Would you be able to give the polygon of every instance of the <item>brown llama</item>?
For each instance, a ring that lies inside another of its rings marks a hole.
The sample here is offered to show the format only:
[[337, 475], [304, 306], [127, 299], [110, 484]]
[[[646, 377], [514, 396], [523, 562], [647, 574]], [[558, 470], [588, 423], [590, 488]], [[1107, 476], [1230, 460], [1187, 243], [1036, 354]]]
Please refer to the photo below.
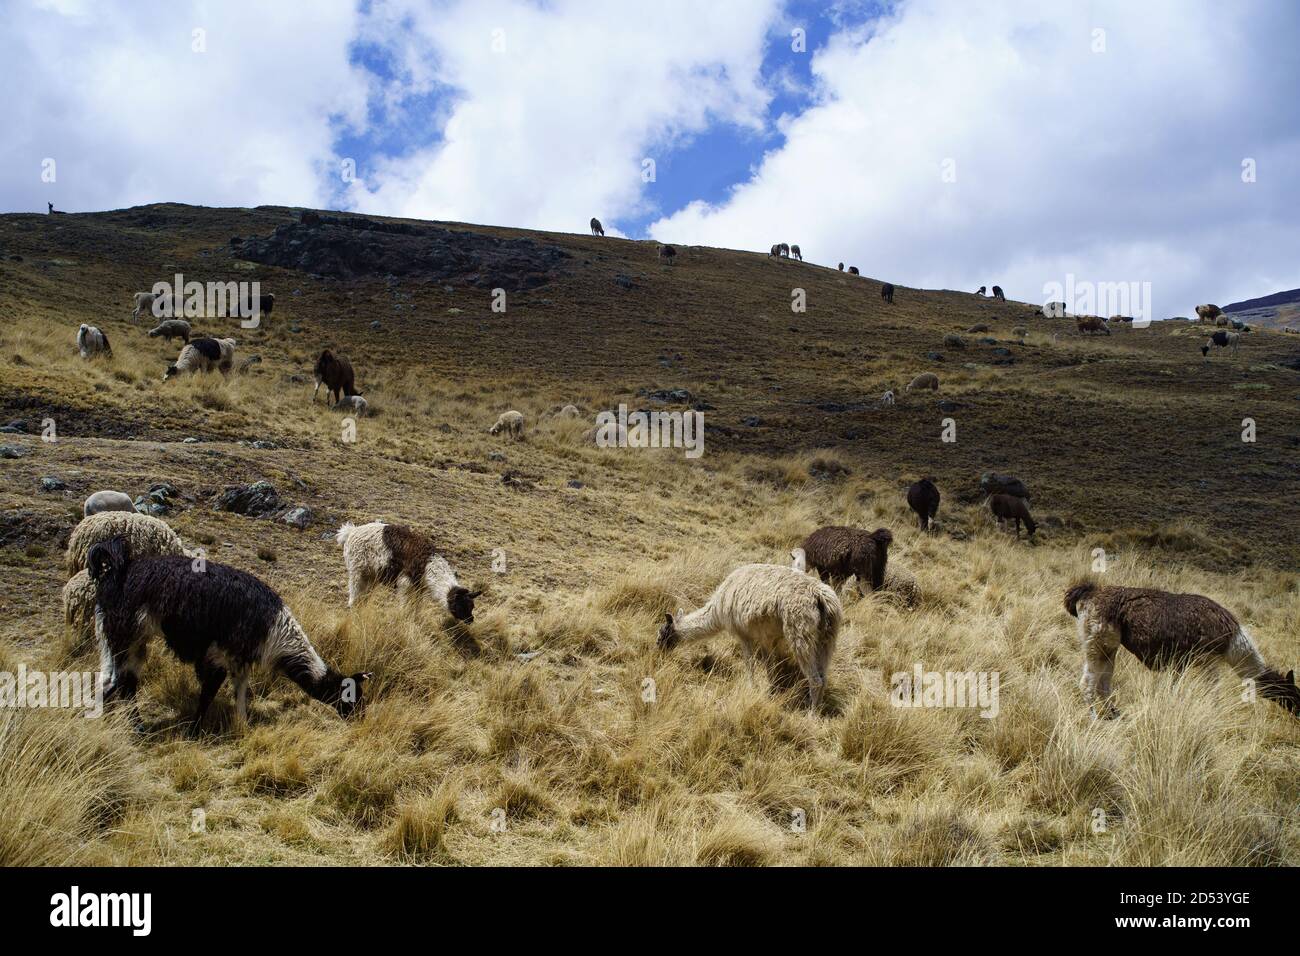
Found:
[[1066, 611], [1076, 618], [1084, 661], [1080, 685], [1095, 716], [1113, 717], [1118, 713], [1111, 699], [1111, 682], [1117, 649], [1125, 647], [1149, 669], [1183, 668], [1192, 663], [1225, 661], [1243, 681], [1253, 681], [1260, 695], [1279, 704], [1291, 713], [1300, 717], [1300, 692], [1292, 670], [1285, 675], [1267, 666], [1248, 632], [1228, 610], [1208, 598], [1198, 595], [1080, 582], [1066, 592], [1064, 603]]
[[936, 516], [940, 502], [940, 494], [932, 478], [927, 477], [919, 480], [909, 487], [906, 494], [906, 499], [909, 506], [919, 517], [920, 527], [922, 531], [928, 530], [930, 523]]
[[888, 559], [888, 548], [892, 541], [892, 534], [882, 527], [873, 532], [846, 526], [826, 526], [815, 531], [806, 538], [802, 545], [807, 567], [816, 570], [819, 578], [837, 590], [851, 577], [855, 575], [859, 594], [864, 597], [867, 589], [874, 591], [882, 588]]
[[993, 494], [989, 500], [990, 510], [996, 518], [999, 528], [1003, 527], [1006, 521], [1011, 520], [1015, 521], [1015, 530], [1017, 539], [1019, 538], [1021, 521], [1023, 521], [1031, 538], [1036, 531], [1036, 524], [1029, 512], [1026, 500], [1009, 494]]

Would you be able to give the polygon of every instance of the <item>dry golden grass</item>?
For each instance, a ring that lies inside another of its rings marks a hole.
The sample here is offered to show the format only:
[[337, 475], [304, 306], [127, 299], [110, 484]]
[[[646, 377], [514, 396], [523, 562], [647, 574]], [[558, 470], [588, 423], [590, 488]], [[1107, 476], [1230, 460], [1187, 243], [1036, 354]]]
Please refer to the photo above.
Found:
[[[1154, 675], [1122, 657], [1115, 676], [1121, 718], [1095, 723], [1080, 698], [1074, 622], [1061, 608], [1062, 591], [1107, 548], [1107, 580], [1208, 594], [1242, 616], [1270, 661], [1289, 668], [1300, 655], [1300, 593], [1284, 562], [1257, 561], [1258, 547], [1194, 519], [1113, 525], [1067, 522], [1028, 544], [997, 532], [975, 498], [945, 489], [936, 533], [920, 534], [899, 490], [927, 464], [900, 474], [851, 444], [812, 444], [793, 421], [781, 441], [712, 447], [695, 463], [673, 451], [599, 450], [580, 441], [594, 411], [625, 401], [646, 377], [629, 363], [587, 380], [533, 373], [527, 364], [433, 375], [419, 354], [387, 345], [359, 368], [374, 417], [358, 421], [358, 443], [341, 442], [341, 416], [308, 400], [316, 341], [272, 323], [239, 347], [264, 358], [248, 375], [158, 381], [176, 352], [116, 318], [107, 321], [114, 359], [81, 363], [68, 330], [90, 313], [60, 304], [47, 288], [21, 293], [11, 278], [1, 289], [22, 313], [0, 327], [1, 398], [31, 397], [60, 424], [60, 442], [5, 435], [25, 456], [6, 463], [0, 667], [95, 668], [98, 652], [64, 631], [59, 533], [71, 527], [86, 492], [167, 479], [191, 496], [167, 519], [186, 541], [264, 578], [285, 596], [324, 656], [342, 670], [373, 670], [365, 715], [347, 724], [279, 678], [255, 683], [249, 726], [238, 726], [227, 691], [217, 697], [203, 739], [185, 739], [179, 725], [196, 700], [194, 676], [159, 645], [141, 684], [142, 735], [117, 718], [90, 721], [62, 711], [0, 711], [0, 865], [61, 864], [1057, 865], [1252, 865], [1300, 863], [1300, 726], [1275, 706], [1243, 703], [1230, 672]], [[755, 560], [788, 564], [790, 548], [824, 522], [893, 529], [892, 564], [916, 577], [917, 601], [845, 592], [846, 616], [823, 714], [813, 716], [749, 675], [729, 637], [663, 656], [653, 642], [663, 612], [697, 606], [734, 565]], [[488, 587], [467, 640], [426, 604], [379, 593], [347, 610], [341, 556], [326, 534], [343, 519], [410, 522], [439, 536], [464, 580]], [[1050, 389], [1060, 400], [1119, 401], [1076, 379], [1095, 355], [1155, 378], [1162, 363], [1122, 334], [1101, 342], [1033, 332], [1029, 345], [1052, 353], [1036, 367], [952, 369], [944, 395], [976, 401], [986, 389]], [[887, 696], [889, 674], [924, 670], [999, 673], [999, 713], [986, 720], [975, 709], [894, 707]], [[308, 532], [212, 511], [209, 496], [225, 484], [265, 479], [318, 513]], [[772, 375], [811, 376], [876, 395], [913, 366], [891, 358], [862, 375], [847, 372], [837, 336], [826, 334], [818, 355], [794, 355]], [[707, 394], [716, 405], [755, 390], [745, 370], [719, 366]], [[488, 435], [485, 428], [507, 407], [524, 411], [530, 427], [517, 444]], [[70, 480], [61, 497], [36, 490], [46, 473]], [[571, 400], [585, 412], [581, 423], [547, 416]], [[504, 471], [519, 470], [532, 489], [505, 487]], [[239, 443], [261, 437], [279, 446], [268, 452]]]

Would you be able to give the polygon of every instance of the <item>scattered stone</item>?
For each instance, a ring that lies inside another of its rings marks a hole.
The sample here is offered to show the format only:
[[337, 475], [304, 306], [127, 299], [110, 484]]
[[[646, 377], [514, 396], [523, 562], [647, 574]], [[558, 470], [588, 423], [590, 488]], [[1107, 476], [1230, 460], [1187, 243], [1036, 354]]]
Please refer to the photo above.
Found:
[[274, 442], [263, 440], [254, 440], [251, 444], [250, 448], [261, 450], [274, 450], [278, 447]]
[[567, 487], [574, 489], [580, 489], [586, 486], [584, 484], [582, 481], [576, 479], [572, 479], [567, 482]]
[[188, 437], [183, 439], [183, 443], [188, 444], [192, 444], [199, 443], [200, 439], [193, 437]]
[[219, 497], [214, 507], [216, 511], [227, 511], [251, 517], [261, 517], [277, 510], [281, 507], [281, 501], [274, 487], [266, 481], [259, 481], [247, 486], [229, 486]]
[[978, 340], [980, 344], [987, 345], [997, 345], [997, 339], [992, 337], [982, 337]]
[[14, 420], [5, 425], [0, 428], [0, 433], [17, 434], [25, 434], [27, 430], [25, 422], [18, 420]]
[[955, 334], [949, 334], [944, 336], [943, 343], [945, 347], [961, 349], [966, 347], [966, 343], [962, 337]]
[[497, 451], [489, 452], [488, 458], [490, 461], [499, 462], [505, 462], [506, 460], [504, 453]]
[[696, 401], [696, 397], [688, 390], [684, 388], [647, 390], [643, 388], [639, 390], [637, 394], [658, 402], [688, 404]]
[[313, 514], [311, 510], [305, 506], [293, 507], [279, 519], [283, 522], [300, 530], [306, 529], [313, 520]]
[[373, 331], [379, 331], [382, 329], [382, 325], [380, 321], [376, 320], [370, 323], [370, 329]]
[[62, 479], [52, 476], [45, 476], [40, 479], [40, 484], [43, 491], [48, 492], [54, 492], [66, 490], [68, 486]]
[[21, 457], [23, 453], [21, 449], [14, 446], [6, 445], [0, 445], [0, 458], [7, 459], [17, 459]]
[[763, 420], [756, 416], [750, 416], [742, 419], [742, 424], [748, 427], [758, 427], [763, 425]]
[[926, 358], [931, 361], [938, 362], [942, 362], [945, 360], [942, 353], [931, 351], [926, 354]]
[[521, 491], [525, 491], [532, 490], [535, 486], [534, 482], [526, 477], [521, 472], [512, 469], [502, 474], [501, 479], [502, 484], [510, 488]]
[[516, 658], [522, 663], [526, 663], [536, 658], [542, 654], [542, 651], [529, 651], [515, 654]]

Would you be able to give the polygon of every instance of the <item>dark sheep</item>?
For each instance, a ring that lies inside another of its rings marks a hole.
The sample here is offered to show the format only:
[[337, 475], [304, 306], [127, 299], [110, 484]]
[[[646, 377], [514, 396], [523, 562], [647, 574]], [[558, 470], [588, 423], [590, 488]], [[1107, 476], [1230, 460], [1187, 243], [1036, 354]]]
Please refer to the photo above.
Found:
[[249, 573], [211, 561], [198, 573], [187, 556], [131, 557], [125, 539], [117, 537], [91, 547], [86, 569], [96, 588], [97, 629], [108, 670], [104, 701], [121, 697], [133, 703], [144, 664], [148, 639], [158, 631], [176, 656], [193, 666], [200, 684], [200, 700], [189, 731], [197, 733], [207, 709], [229, 673], [234, 680], [237, 705], [241, 720], [247, 717], [248, 678], [254, 667], [267, 666], [294, 681], [310, 696], [331, 706], [345, 719], [362, 707], [362, 685], [371, 674], [342, 675], [324, 662], [289, 609], [275, 591]]
[[986, 286], [981, 286], [975, 294], [983, 297], [986, 293]]
[[895, 287], [890, 283], [882, 283], [881, 292], [881, 298], [885, 301], [892, 304], [893, 300]]
[[987, 495], [1004, 494], [1027, 499], [1031, 498], [1026, 486], [1019, 478], [994, 473], [985, 473], [980, 480], [980, 488]]
[[313, 391], [312, 402], [323, 383], [326, 387], [330, 397], [330, 406], [338, 402], [340, 395], [349, 397], [362, 394], [354, 388], [354, 370], [349, 360], [345, 357], [334, 355], [329, 349], [325, 349], [319, 357], [314, 370], [316, 385]]
[[806, 538], [802, 545], [807, 566], [816, 570], [821, 579], [837, 590], [851, 576], [856, 576], [859, 594], [865, 596], [864, 582], [874, 591], [882, 588], [888, 557], [888, 547], [893, 541], [891, 531], [881, 528], [873, 532], [846, 526], [826, 526], [815, 531]]
[[931, 521], [936, 517], [940, 502], [940, 493], [932, 478], [927, 477], [919, 480], [910, 485], [907, 491], [907, 504], [918, 515], [921, 531], [928, 530]]
[[593, 235], [598, 235], [603, 237], [605, 234], [601, 223], [598, 218], [593, 217], [590, 221], [590, 227]]
[[1076, 318], [1076, 326], [1081, 334], [1086, 334], [1096, 332], [1100, 332], [1106, 335], [1111, 335], [1110, 330], [1105, 321], [1096, 316], [1080, 316]]
[[850, 266], [848, 269], [848, 273], [854, 275], [860, 275], [858, 268], [855, 266]]
[[989, 501], [991, 510], [1001, 528], [1006, 520], [1015, 520], [1016, 536], [1019, 539], [1020, 527], [1022, 520], [1027, 528], [1028, 535], [1032, 537], [1036, 530], [1036, 523], [1031, 517], [1025, 499], [1008, 494], [995, 494], [990, 497]]

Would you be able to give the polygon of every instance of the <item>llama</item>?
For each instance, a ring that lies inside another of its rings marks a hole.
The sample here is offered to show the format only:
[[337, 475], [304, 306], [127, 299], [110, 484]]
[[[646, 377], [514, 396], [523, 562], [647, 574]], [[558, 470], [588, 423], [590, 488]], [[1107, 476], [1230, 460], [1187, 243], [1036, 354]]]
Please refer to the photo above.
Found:
[[602, 224], [598, 218], [593, 217], [590, 221], [590, 227], [592, 235], [598, 235], [602, 237], [605, 235]]
[[801, 545], [807, 566], [815, 570], [820, 578], [837, 591], [851, 576], [855, 576], [858, 593], [864, 598], [868, 588], [873, 591], [881, 589], [888, 561], [888, 548], [893, 539], [888, 529], [880, 528], [873, 532], [846, 526], [825, 526], [811, 533]]
[[1216, 319], [1221, 315], [1222, 311], [1216, 304], [1203, 304], [1195, 307], [1195, 313], [1198, 318], [1198, 322], [1202, 324], [1213, 324]]
[[1240, 340], [1240, 333], [1229, 331], [1215, 331], [1201, 348], [1203, 358], [1208, 359], [1208, 353], [1212, 347], [1222, 347], [1229, 348], [1234, 355], [1238, 352]]
[[1268, 667], [1247, 631], [1228, 610], [1206, 597], [1144, 588], [1099, 585], [1080, 581], [1066, 592], [1064, 604], [1068, 613], [1075, 617], [1084, 660], [1080, 684], [1094, 716], [1114, 717], [1118, 714], [1111, 698], [1111, 681], [1117, 649], [1125, 647], [1151, 671], [1170, 667], [1181, 669], [1190, 663], [1225, 661], [1243, 681], [1253, 681], [1261, 696], [1274, 701], [1294, 715], [1300, 716], [1300, 693], [1293, 670], [1284, 675]]
[[845, 266], [843, 262], [838, 263], [838, 271], [844, 272], [843, 271], [845, 270]]
[[779, 243], [777, 247], [778, 249], [778, 253], [780, 257], [789, 258], [791, 253], [791, 247], [786, 243]]
[[163, 377], [164, 382], [182, 373], [210, 372], [214, 369], [219, 370], [223, 376], [228, 376], [233, 365], [234, 354], [237, 343], [234, 338], [214, 339], [207, 336], [190, 340], [182, 349], [176, 362], [168, 366]]
[[100, 328], [81, 323], [76, 338], [76, 342], [80, 357], [86, 359], [102, 354], [112, 357], [112, 350], [107, 336]]
[[341, 674], [326, 664], [278, 593], [252, 575], [216, 562], [207, 562], [201, 573], [194, 570], [191, 558], [180, 556], [131, 557], [126, 541], [119, 537], [94, 545], [89, 554], [87, 572], [96, 587], [96, 629], [105, 681], [104, 701], [120, 697], [132, 703], [133, 723], [139, 724], [133, 707], [150, 636], [159, 632], [177, 657], [193, 666], [200, 685], [200, 699], [189, 729], [196, 736], [207, 710], [228, 675], [233, 678], [239, 719], [246, 723], [249, 673], [258, 666], [268, 667], [292, 679], [311, 697], [333, 707], [345, 719], [362, 708], [362, 687], [370, 673]]
[[975, 294], [982, 297], [986, 295], [986, 286], [981, 285]]
[[322, 384], [326, 386], [331, 405], [337, 403], [341, 396], [347, 397], [362, 394], [355, 389], [354, 372], [350, 361], [345, 357], [335, 355], [328, 349], [324, 349], [320, 355], [314, 368], [315, 386], [312, 397], [313, 404], [318, 391]]
[[670, 266], [675, 261], [676, 251], [672, 245], [661, 245], [658, 251], [659, 258], [666, 261]]
[[921, 531], [928, 530], [931, 522], [936, 517], [941, 497], [932, 477], [925, 477], [910, 485], [906, 494], [906, 499], [909, 506], [918, 516]]
[[1024, 522], [1029, 538], [1036, 533], [1036, 522], [1031, 518], [1026, 499], [1008, 494], [994, 494], [989, 499], [990, 510], [997, 520], [998, 525], [1001, 529], [1007, 520], [1014, 520], [1017, 541], [1019, 537], [1021, 522]]
[[893, 284], [887, 282], [882, 284], [881, 291], [881, 298], [886, 302], [892, 304], [894, 295], [895, 288]]
[[798, 244], [790, 245], [790, 256], [801, 262], [803, 261], [801, 250]]
[[1003, 291], [1000, 286], [994, 285], [992, 288], [992, 296], [997, 300], [1005, 302], [1005, 297]]
[[338, 530], [335, 541], [343, 547], [343, 555], [348, 575], [348, 607], [352, 606], [377, 583], [392, 585], [402, 592], [410, 588], [423, 589], [455, 619], [466, 624], [473, 624], [474, 601], [483, 591], [461, 587], [449, 562], [437, 552], [432, 538], [404, 526], [376, 521], [358, 526], [348, 522]]
[[1111, 332], [1106, 322], [1098, 316], [1078, 316], [1076, 319], [1076, 325], [1078, 330], [1081, 334], [1085, 334], [1099, 332], [1109, 336]]
[[854, 266], [849, 266], [847, 270], [849, 274], [854, 275], [860, 275], [858, 267]]
[[720, 583], [704, 606], [690, 613], [667, 614], [658, 634], [657, 647], [668, 652], [682, 643], [704, 639], [728, 630], [738, 637], [751, 677], [755, 656], [765, 665], [775, 688], [790, 689], [801, 675], [806, 684], [810, 711], [820, 710], [828, 671], [843, 615], [842, 605], [832, 588], [794, 569], [775, 565], [750, 564], [737, 567]]

